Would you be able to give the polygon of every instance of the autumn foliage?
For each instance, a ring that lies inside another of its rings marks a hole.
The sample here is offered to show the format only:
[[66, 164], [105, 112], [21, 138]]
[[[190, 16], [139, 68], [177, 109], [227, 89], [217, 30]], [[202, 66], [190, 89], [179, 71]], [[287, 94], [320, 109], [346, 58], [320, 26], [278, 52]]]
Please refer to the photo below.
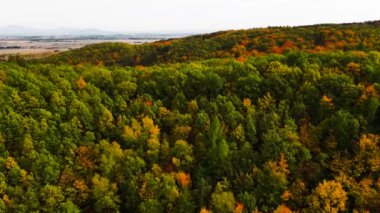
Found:
[[4, 62], [0, 65], [0, 212], [135, 212], [150, 213], [173, 212], [255, 213], [326, 212], [378, 212], [380, 208], [380, 75], [380, 32], [377, 24], [364, 23], [360, 24], [280, 27], [220, 32], [133, 46], [127, 44], [111, 43], [90, 45], [80, 49], [57, 54], [46, 59]]

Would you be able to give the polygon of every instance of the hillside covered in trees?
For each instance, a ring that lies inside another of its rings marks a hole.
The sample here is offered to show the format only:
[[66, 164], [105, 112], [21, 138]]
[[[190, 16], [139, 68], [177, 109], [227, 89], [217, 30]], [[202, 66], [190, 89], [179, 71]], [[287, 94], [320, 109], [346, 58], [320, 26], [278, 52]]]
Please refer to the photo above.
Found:
[[380, 30], [376, 22], [361, 24], [333, 25], [258, 29], [222, 32], [135, 46], [114, 43], [92, 45], [39, 60], [24, 60], [15, 56], [10, 62], [0, 64], [0, 212], [7, 212], [199, 212], [230, 213], [271, 212], [377, 212], [380, 208]]
[[191, 36], [183, 39], [174, 39], [156, 42], [152, 44], [137, 45], [130, 45], [123, 43], [107, 43], [90, 45], [84, 48], [62, 53], [44, 60], [45, 63], [53, 63], [76, 64], [88, 63], [96, 65], [114, 65], [129, 66], [142, 65], [147, 66], [162, 63], [184, 62], [214, 58], [224, 58], [233, 57], [242, 60], [246, 57], [253, 56], [258, 56], [270, 53], [282, 54], [291, 51], [305, 51], [310, 53], [340, 50], [346, 51], [353, 50], [366, 51], [375, 50], [380, 51], [380, 21], [373, 22], [337, 25], [322, 25], [298, 27], [277, 27], [232, 31], [225, 31], [204, 35]]

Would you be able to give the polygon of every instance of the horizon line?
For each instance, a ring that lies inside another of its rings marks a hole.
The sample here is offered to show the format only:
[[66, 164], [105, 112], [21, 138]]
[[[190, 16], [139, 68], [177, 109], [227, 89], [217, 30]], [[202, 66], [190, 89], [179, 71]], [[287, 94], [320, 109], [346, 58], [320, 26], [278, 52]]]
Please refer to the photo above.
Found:
[[38, 30], [47, 32], [55, 30], [64, 29], [77, 31], [84, 30], [94, 30], [103, 31], [104, 33], [116, 35], [119, 34], [136, 34], [140, 33], [153, 34], [178, 34], [209, 33], [224, 31], [235, 30], [244, 30], [255, 29], [283, 27], [298, 27], [319, 26], [323, 25], [356, 24], [364, 24], [369, 23], [380, 22], [380, 18], [376, 20], [370, 20], [354, 22], [323, 22], [307, 24], [291, 25], [275, 25], [259, 26], [255, 26], [244, 28], [237, 27], [235, 28], [216, 28], [200, 29], [202, 28], [196, 29], [175, 29], [169, 30], [170, 29], [155, 30], [115, 30], [107, 29], [100, 27], [95, 27], [91, 26], [87, 27], [77, 27], [61, 26], [45, 28], [43, 27], [36, 27], [32, 26], [30, 27], [25, 25], [15, 24], [1, 25], [0, 28], [12, 27], [16, 27], [33, 30]]

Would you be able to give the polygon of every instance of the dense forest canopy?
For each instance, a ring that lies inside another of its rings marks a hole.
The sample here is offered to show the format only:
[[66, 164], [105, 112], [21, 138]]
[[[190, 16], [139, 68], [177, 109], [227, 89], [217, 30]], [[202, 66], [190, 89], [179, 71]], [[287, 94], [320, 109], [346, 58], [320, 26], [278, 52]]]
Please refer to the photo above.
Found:
[[46, 59], [27, 61], [15, 56], [9, 63], [0, 63], [0, 212], [8, 212], [203, 212], [308, 212], [377, 212], [380, 208], [380, 93], [380, 29], [375, 22], [365, 24], [327, 25], [291, 28], [273, 28], [223, 32], [135, 46], [123, 44], [99, 44], [59, 54]]

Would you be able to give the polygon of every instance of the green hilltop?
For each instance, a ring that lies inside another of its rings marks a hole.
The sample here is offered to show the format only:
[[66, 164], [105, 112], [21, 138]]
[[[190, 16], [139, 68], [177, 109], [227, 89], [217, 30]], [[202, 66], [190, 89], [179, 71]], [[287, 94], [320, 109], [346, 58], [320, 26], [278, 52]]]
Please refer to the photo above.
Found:
[[148, 66], [153, 64], [182, 62], [215, 58], [226, 58], [230, 57], [237, 58], [253, 56], [258, 56], [270, 53], [275, 53], [280, 54], [292, 51], [320, 52], [341, 50], [344, 51], [357, 50], [361, 51], [380, 50], [380, 31], [379, 22], [368, 22], [364, 23], [307, 26], [293, 27], [275, 27], [244, 30], [235, 30], [218, 32], [209, 34], [192, 36], [178, 39], [173, 39], [140, 45], [130, 45], [122, 43], [106, 43], [90, 45], [83, 48], [71, 51], [65, 52], [43, 60], [46, 63], [62, 63], [75, 64], [88, 63], [96, 65], [111, 65], [132, 66], [139, 65]]

